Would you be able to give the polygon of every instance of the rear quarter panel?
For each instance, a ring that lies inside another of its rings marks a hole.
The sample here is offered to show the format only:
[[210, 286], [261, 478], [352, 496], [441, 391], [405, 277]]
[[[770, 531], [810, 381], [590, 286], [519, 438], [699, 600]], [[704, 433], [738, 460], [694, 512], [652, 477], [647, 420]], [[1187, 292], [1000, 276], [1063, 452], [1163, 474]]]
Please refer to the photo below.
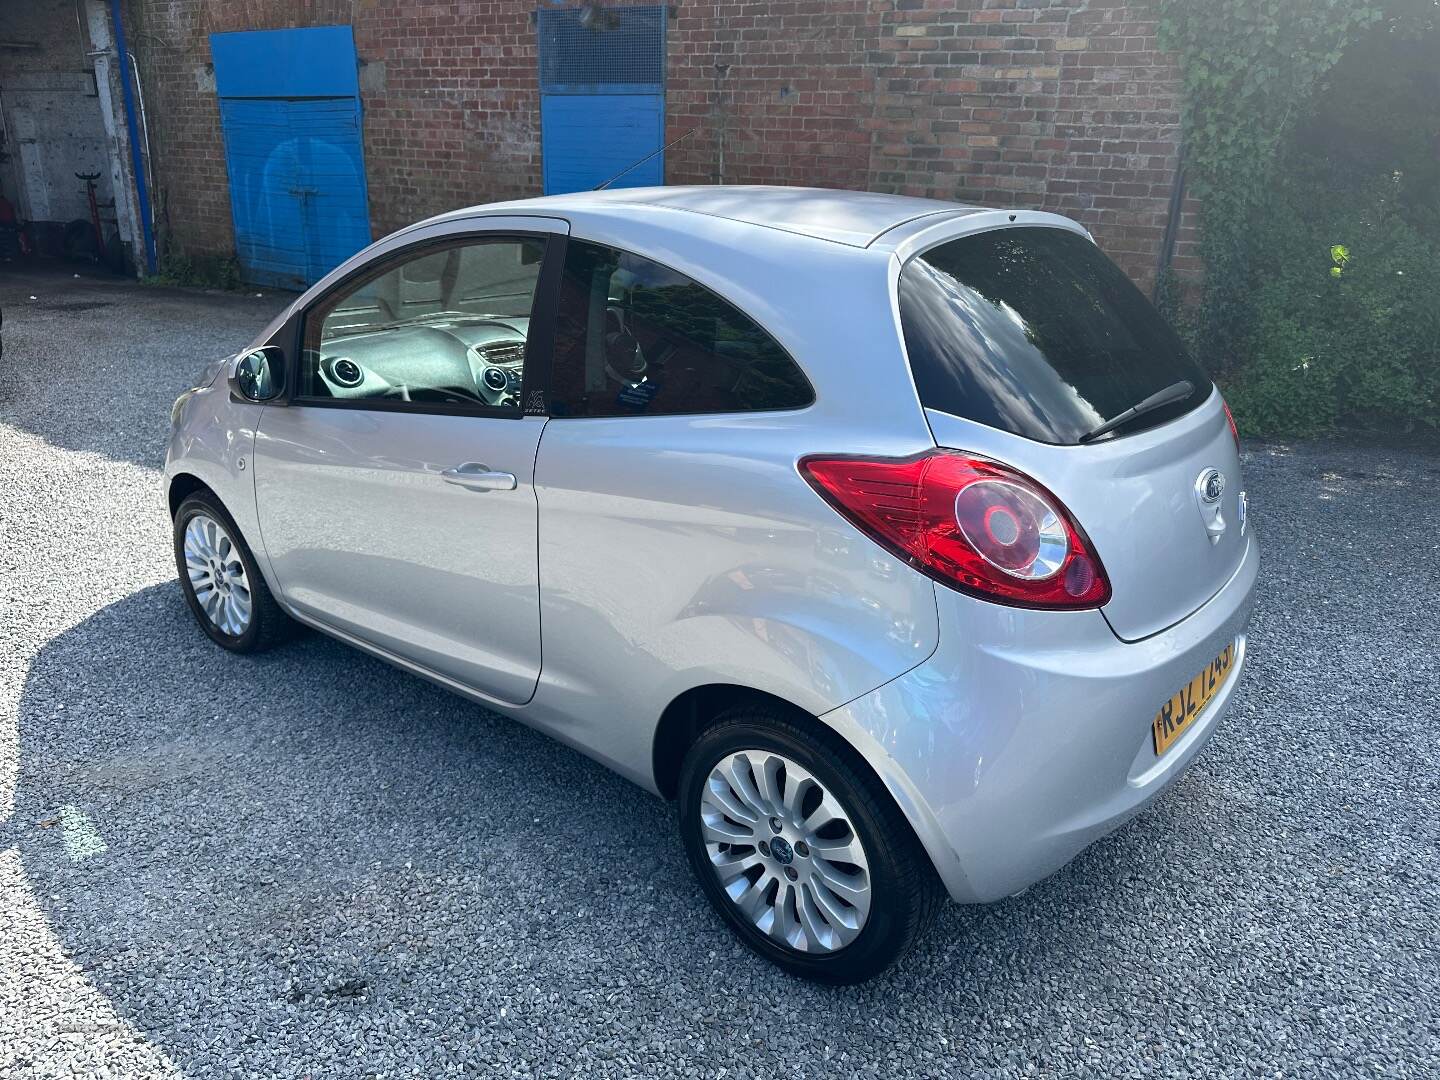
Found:
[[537, 461], [543, 665], [533, 709], [540, 724], [651, 788], [654, 729], [665, 707], [686, 689], [718, 682], [767, 691], [819, 716], [921, 663], [937, 646], [938, 624], [933, 583], [867, 539], [821, 500], [797, 471], [797, 460], [814, 453], [906, 455], [934, 446], [896, 337], [887, 279], [889, 255], [698, 215], [655, 214], [634, 206], [619, 220], [602, 215], [574, 215], [572, 235], [630, 250], [680, 270], [724, 297], [770, 332], [800, 364], [815, 388], [815, 404], [797, 411], [716, 415], [552, 419], [544, 430]]
[[[938, 627], [933, 584], [860, 534], [820, 500], [796, 472], [795, 459], [824, 445], [801, 413], [728, 417], [676, 417], [551, 420], [543, 435], [535, 479], [540, 508], [540, 581], [544, 664], [534, 704], [561, 737], [582, 745], [649, 787], [654, 728], [668, 702], [689, 688], [712, 683], [736, 684], [773, 694], [817, 715], [855, 698], [922, 662], [937, 646]], [[897, 442], [891, 452], [910, 452]]]

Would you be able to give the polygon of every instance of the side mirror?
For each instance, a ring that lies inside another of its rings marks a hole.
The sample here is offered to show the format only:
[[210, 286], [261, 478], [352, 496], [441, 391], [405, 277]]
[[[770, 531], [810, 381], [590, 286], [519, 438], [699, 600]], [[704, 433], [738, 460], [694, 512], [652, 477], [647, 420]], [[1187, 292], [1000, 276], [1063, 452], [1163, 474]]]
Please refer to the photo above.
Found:
[[228, 380], [233, 396], [253, 402], [268, 402], [279, 396], [284, 390], [286, 385], [284, 352], [276, 346], [268, 345], [239, 356], [233, 366]]

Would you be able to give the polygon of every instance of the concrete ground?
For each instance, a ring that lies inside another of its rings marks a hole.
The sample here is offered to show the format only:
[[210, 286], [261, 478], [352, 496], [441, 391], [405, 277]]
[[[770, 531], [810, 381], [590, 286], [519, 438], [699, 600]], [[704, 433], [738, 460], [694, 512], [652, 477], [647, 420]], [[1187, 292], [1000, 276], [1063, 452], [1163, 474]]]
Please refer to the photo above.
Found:
[[1440, 678], [1440, 455], [1327, 443], [1249, 448], [1246, 480], [1265, 562], [1247, 672], [1231, 715], [1191, 772], [1155, 807], [1024, 895], [986, 908], [949, 908], [915, 954], [894, 972], [862, 988], [825, 989], [788, 979], [742, 949], [705, 905], [683, 860], [670, 807], [547, 739], [315, 634], [254, 660], [221, 653], [193, 626], [176, 584], [158, 479], [171, 402], [207, 360], [243, 345], [282, 304], [282, 297], [211, 294], [0, 270], [5, 349], [0, 364], [0, 1077], [743, 1076], [831, 1077], [1434, 1076], [1440, 1073], [1440, 746], [1435, 727]]

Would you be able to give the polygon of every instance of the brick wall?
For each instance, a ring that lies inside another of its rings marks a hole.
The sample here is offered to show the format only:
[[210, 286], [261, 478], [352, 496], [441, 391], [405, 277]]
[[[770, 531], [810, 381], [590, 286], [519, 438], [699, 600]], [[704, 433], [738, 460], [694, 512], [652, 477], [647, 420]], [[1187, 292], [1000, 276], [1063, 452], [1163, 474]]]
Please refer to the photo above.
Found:
[[671, 139], [692, 127], [700, 129], [673, 152], [666, 164], [669, 183], [766, 183], [891, 190], [873, 177], [875, 57], [882, 21], [893, 4], [850, 0], [791, 0], [777, 3], [737, 2], [681, 4], [672, 26], [667, 87], [667, 125]]
[[[1152, 282], [1177, 161], [1179, 81], [1173, 59], [1157, 50], [1153, 2], [1106, 0], [811, 0], [682, 2], [672, 5], [666, 119], [670, 137], [700, 129], [667, 157], [669, 183], [780, 183], [862, 188], [1057, 211], [1078, 218], [1135, 279]], [[461, 205], [540, 193], [540, 137], [534, 9], [540, 2], [436, 0], [401, 4], [367, 0], [128, 0], [151, 105], [163, 228], [172, 247], [193, 257], [233, 251], [223, 146], [208, 43], [209, 32], [351, 23], [359, 52], [372, 225], [377, 236], [424, 216]], [[1174, 263], [1179, 270], [1194, 270], [1194, 206], [1187, 204]]]
[[874, 142], [870, 165], [875, 185], [903, 192], [1059, 212], [1079, 219], [1132, 277], [1151, 282], [1168, 213], [1179, 148], [1179, 73], [1171, 56], [1158, 52], [1154, 6], [1110, 0], [1064, 3], [1010, 0], [954, 4], [901, 0], [881, 18], [875, 53]]
[[[702, 129], [670, 155], [669, 182], [715, 183], [724, 146], [723, 180], [731, 182], [814, 183], [1058, 212], [1079, 219], [1137, 281], [1151, 284], [1167, 219], [1179, 145], [1179, 74], [1172, 57], [1157, 50], [1154, 4], [1105, 0], [897, 0], [890, 2], [791, 0], [771, 4], [736, 2], [680, 5], [672, 36], [667, 104], [671, 138], [694, 126]], [[1194, 248], [1195, 205], [1187, 200], [1173, 262], [1178, 271], [1198, 271]]]

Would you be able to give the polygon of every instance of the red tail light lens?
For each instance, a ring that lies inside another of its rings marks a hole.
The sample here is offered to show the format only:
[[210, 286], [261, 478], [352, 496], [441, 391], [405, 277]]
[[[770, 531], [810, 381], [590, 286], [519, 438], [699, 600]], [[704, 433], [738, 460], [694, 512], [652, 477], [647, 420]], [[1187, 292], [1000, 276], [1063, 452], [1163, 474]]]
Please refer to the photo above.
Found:
[[833, 507], [874, 540], [937, 581], [982, 598], [1015, 606], [1056, 609], [1092, 608], [1105, 604], [1112, 594], [1108, 579], [1090, 542], [1068, 511], [1046, 490], [1017, 471], [988, 460], [943, 450], [903, 459], [874, 459], [816, 456], [801, 460], [800, 472]]
[[1224, 412], [1237, 452], [1241, 449], [1240, 439], [1237, 426], [1229, 407], [1222, 397], [1222, 405]]

